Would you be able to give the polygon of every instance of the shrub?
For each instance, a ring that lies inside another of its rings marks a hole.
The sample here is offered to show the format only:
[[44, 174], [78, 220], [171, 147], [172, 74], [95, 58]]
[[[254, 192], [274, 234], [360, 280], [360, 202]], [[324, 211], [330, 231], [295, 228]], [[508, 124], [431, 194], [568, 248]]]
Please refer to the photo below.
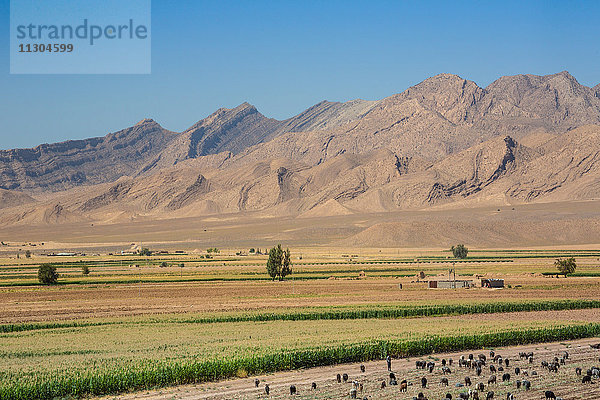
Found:
[[56, 271], [56, 267], [51, 264], [41, 264], [38, 270], [38, 279], [41, 283], [49, 285], [52, 284], [56, 284], [59, 276], [58, 272]]
[[26, 250], [25, 254], [26, 258], [31, 258], [32, 253], [31, 252], [30, 250]]
[[89, 275], [90, 271], [88, 265], [84, 264], [82, 267], [82, 274], [85, 275]]
[[152, 254], [152, 252], [147, 248], [142, 248], [140, 252], [139, 251], [140, 256], [151, 256]]

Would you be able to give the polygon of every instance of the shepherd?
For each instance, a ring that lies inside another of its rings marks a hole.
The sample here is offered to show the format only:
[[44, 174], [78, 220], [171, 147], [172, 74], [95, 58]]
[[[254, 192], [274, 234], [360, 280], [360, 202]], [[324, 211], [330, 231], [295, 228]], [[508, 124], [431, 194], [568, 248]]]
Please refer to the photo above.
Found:
[[389, 354], [386, 358], [387, 365], [388, 371], [391, 371], [391, 358]]

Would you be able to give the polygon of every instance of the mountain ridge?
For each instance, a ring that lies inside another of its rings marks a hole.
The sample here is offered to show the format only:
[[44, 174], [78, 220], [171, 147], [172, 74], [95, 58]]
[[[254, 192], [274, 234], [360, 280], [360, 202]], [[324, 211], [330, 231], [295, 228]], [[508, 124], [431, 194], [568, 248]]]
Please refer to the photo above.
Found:
[[600, 85], [590, 88], [580, 84], [566, 71], [548, 76], [520, 75], [501, 77], [485, 88], [454, 74], [439, 74], [382, 100], [322, 101], [295, 116], [281, 121], [264, 116], [249, 102], [233, 108], [221, 108], [179, 133], [164, 129], [152, 119], [144, 119], [130, 127], [99, 138], [40, 145], [32, 149], [0, 150], [0, 209], [4, 224], [55, 223], [79, 221], [111, 221], [117, 218], [159, 218], [254, 212], [266, 215], [310, 216], [338, 215], [478, 204], [503, 204], [600, 198]]

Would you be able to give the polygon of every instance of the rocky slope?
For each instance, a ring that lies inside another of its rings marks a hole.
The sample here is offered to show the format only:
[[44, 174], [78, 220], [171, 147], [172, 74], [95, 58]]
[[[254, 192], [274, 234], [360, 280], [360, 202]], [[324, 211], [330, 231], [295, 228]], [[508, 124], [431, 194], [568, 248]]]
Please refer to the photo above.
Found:
[[167, 131], [151, 120], [145, 120], [132, 127], [102, 138], [39, 146], [34, 149], [0, 151], [0, 188], [28, 190], [44, 194], [33, 207], [32, 198], [15, 190], [0, 192], [3, 224], [51, 223], [81, 221], [109, 222], [123, 219], [184, 217], [223, 213], [256, 212], [264, 215], [319, 216], [412, 209], [600, 198], [600, 98], [597, 88], [582, 87], [568, 72], [545, 76], [522, 75], [500, 78], [485, 89], [456, 75], [442, 74], [429, 79], [401, 93], [379, 101], [322, 102], [283, 122], [267, 118], [246, 102], [233, 109], [221, 109], [181, 133]]

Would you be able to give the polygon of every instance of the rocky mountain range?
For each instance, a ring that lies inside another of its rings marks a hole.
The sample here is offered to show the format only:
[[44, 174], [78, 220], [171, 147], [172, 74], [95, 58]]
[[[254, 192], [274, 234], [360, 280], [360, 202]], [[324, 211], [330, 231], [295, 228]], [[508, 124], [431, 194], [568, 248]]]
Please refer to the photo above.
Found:
[[32, 149], [0, 150], [0, 214], [3, 225], [84, 221], [111, 222], [143, 218], [170, 218], [228, 213], [253, 212], [268, 216], [281, 215], [311, 217], [434, 207], [466, 207], [482, 204], [506, 204], [600, 198], [600, 85], [586, 88], [567, 72], [544, 76], [526, 75], [502, 77], [485, 88], [455, 75], [441, 73], [397, 94], [378, 101], [322, 102], [283, 122], [266, 117], [247, 102], [233, 109], [220, 109], [182, 132], [170, 132], [149, 118], [106, 137], [41, 145]]

